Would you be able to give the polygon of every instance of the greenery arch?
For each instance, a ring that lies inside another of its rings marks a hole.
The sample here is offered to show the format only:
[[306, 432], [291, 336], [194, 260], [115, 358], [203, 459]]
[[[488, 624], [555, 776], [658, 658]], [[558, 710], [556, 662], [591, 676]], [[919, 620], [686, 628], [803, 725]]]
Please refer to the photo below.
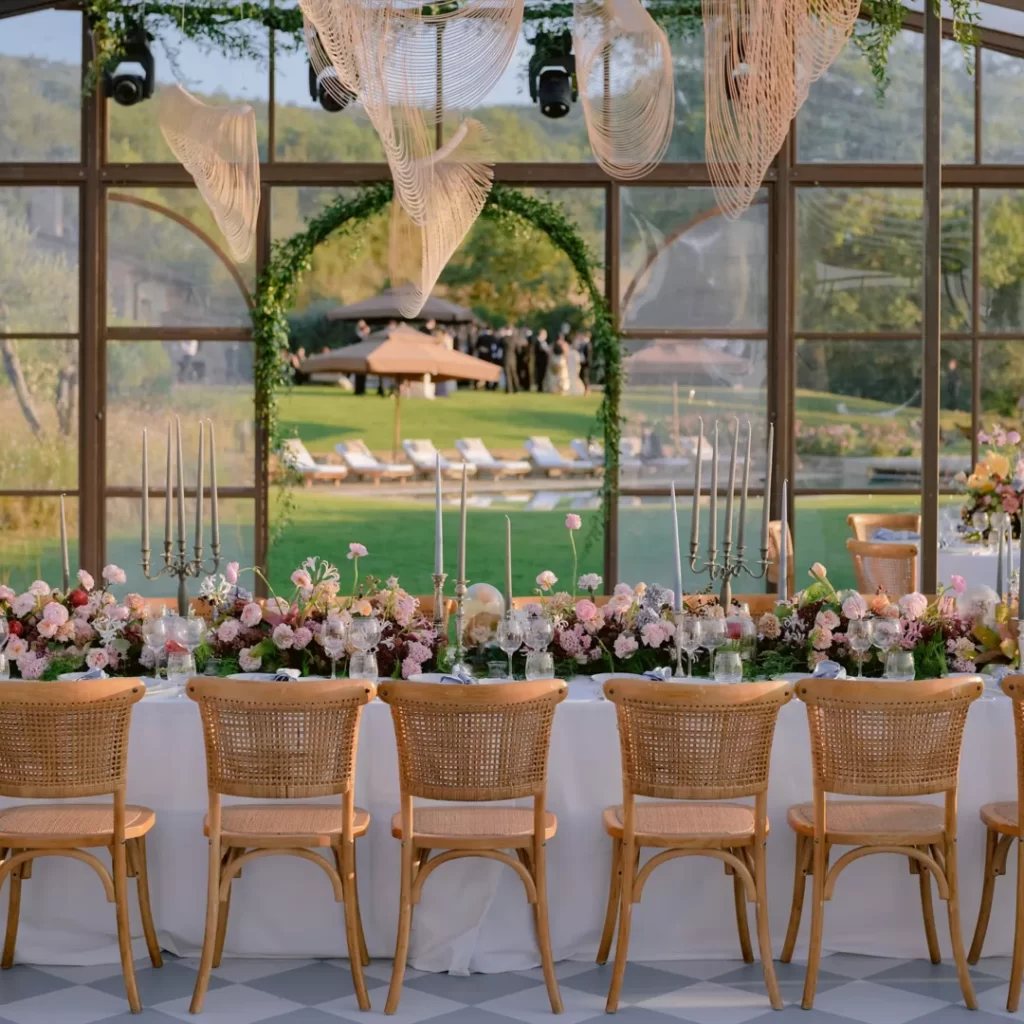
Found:
[[[258, 281], [252, 317], [254, 326], [256, 419], [271, 452], [279, 452], [284, 440], [278, 416], [277, 394], [292, 384], [292, 372], [286, 356], [289, 349], [288, 310], [294, 305], [300, 276], [311, 268], [314, 250], [336, 232], [351, 233], [372, 217], [384, 211], [394, 196], [391, 181], [362, 188], [354, 198], [339, 196], [297, 234], [272, 246], [270, 256]], [[594, 357], [604, 368], [604, 389], [596, 421], [604, 443], [603, 521], [607, 530], [617, 494], [622, 375], [619, 339], [605, 297], [595, 282], [593, 271], [600, 265], [561, 206], [511, 187], [494, 184], [480, 216], [500, 223], [513, 233], [539, 231], [567, 256], [588, 299]]]

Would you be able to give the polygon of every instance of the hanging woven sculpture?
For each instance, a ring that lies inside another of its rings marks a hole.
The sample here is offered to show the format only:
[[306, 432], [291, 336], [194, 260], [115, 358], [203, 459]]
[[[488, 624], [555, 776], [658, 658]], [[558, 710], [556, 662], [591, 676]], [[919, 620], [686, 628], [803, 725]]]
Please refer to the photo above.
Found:
[[190, 174], [225, 238], [232, 256], [239, 262], [247, 261], [253, 250], [260, 199], [260, 176], [255, 115], [250, 105], [235, 104], [224, 107], [212, 107], [198, 100], [178, 84], [161, 90], [158, 118], [162, 134], [173, 153]]
[[573, 35], [577, 77], [589, 138], [596, 160], [609, 175], [622, 181], [643, 177], [659, 163], [668, 148], [674, 122], [674, 77], [670, 46], [666, 35], [638, 0], [587, 0], [575, 3]]

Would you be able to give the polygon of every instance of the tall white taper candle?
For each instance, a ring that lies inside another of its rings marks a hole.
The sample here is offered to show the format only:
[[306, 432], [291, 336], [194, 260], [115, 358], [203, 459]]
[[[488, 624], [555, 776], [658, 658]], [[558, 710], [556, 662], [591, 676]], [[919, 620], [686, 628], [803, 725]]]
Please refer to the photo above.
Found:
[[692, 507], [691, 526], [691, 551], [695, 552], [699, 543], [699, 523], [702, 477], [702, 461], [704, 437], [703, 418], [698, 417], [699, 431], [696, 457], [695, 478]]
[[434, 574], [439, 575], [443, 573], [443, 531], [440, 452], [435, 452], [435, 541], [434, 564]]
[[788, 600], [788, 480], [784, 479], [782, 483], [781, 498], [781, 514], [778, 565], [778, 600], [783, 601]]
[[674, 480], [671, 485], [671, 500], [674, 552], [674, 609], [677, 613], [681, 611], [682, 605], [682, 573], [677, 502], [675, 484]]
[[467, 515], [467, 464], [463, 463], [461, 486], [459, 547], [458, 560], [458, 581], [465, 581], [466, 559], [466, 537]]

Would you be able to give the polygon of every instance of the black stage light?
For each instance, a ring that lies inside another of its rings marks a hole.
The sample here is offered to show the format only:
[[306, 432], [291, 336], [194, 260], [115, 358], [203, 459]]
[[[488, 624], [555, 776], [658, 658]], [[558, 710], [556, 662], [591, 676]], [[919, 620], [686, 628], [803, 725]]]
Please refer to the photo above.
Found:
[[535, 50], [529, 64], [529, 86], [531, 99], [539, 104], [542, 115], [555, 119], [566, 116], [579, 96], [575, 74], [575, 58], [572, 52], [572, 37], [570, 31], [566, 30], [557, 35], [539, 31], [534, 40]]
[[131, 30], [122, 49], [110, 63], [103, 74], [104, 94], [122, 106], [132, 106], [152, 97], [155, 86], [155, 61], [149, 45], [151, 38], [141, 23]]

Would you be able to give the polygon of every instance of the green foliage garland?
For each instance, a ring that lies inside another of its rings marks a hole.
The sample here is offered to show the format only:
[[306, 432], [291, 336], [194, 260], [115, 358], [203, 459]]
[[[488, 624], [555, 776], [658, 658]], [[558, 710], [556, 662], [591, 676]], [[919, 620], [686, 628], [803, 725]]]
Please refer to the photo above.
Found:
[[[336, 232], [349, 233], [388, 207], [394, 193], [391, 182], [364, 187], [354, 198], [338, 197], [307, 224], [305, 229], [288, 239], [274, 243], [270, 257], [258, 281], [252, 317], [255, 354], [256, 419], [271, 452], [279, 453], [285, 440], [278, 416], [278, 394], [292, 384], [292, 370], [287, 358], [289, 347], [287, 311], [294, 305], [300, 276], [311, 268], [314, 250]], [[621, 432], [619, 412], [622, 386], [619, 339], [605, 297], [596, 285], [593, 270], [600, 265], [561, 206], [507, 186], [494, 185], [481, 215], [517, 232], [539, 230], [567, 256], [589, 301], [594, 358], [604, 369], [604, 390], [597, 418], [605, 448], [604, 502], [606, 523], [617, 494], [618, 457]], [[274, 530], [281, 530], [288, 519], [291, 505], [288, 489], [284, 489]]]

